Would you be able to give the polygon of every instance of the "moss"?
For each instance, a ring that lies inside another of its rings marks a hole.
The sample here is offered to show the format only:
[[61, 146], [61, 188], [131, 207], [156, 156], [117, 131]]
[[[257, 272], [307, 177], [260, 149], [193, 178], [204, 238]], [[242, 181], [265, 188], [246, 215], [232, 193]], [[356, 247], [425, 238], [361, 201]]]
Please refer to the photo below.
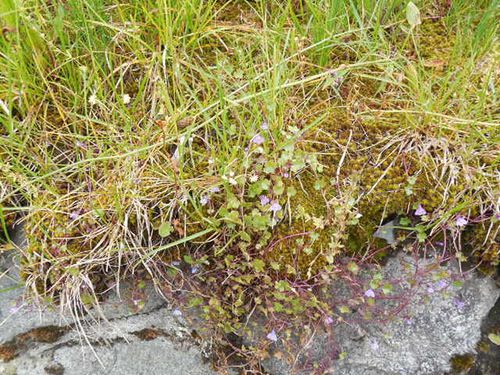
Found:
[[[104, 184], [101, 188], [89, 193], [67, 193], [72, 190], [72, 186], [52, 186], [52, 191], [45, 190], [40, 192], [33, 202], [33, 209], [26, 218], [25, 227], [28, 245], [21, 263], [22, 267], [21, 274], [26, 278], [30, 277], [34, 280], [39, 294], [49, 297], [56, 297], [60, 291], [64, 288], [65, 282], [71, 278], [73, 273], [84, 272], [93, 283], [95, 290], [100, 291], [105, 289], [105, 277], [99, 264], [91, 264], [84, 270], [74, 266], [94, 251], [113, 245], [113, 238], [109, 234], [110, 223], [125, 222], [126, 209], [130, 206], [123, 202], [116, 202], [115, 195], [131, 199], [130, 195], [115, 191], [124, 184], [114, 184], [111, 180], [108, 185]], [[131, 230], [137, 225], [136, 217], [132, 214], [128, 219]], [[108, 256], [112, 257], [111, 250]]]
[[46, 326], [42, 327], [39, 327], [17, 337], [22, 342], [29, 340], [39, 343], [54, 343], [60, 338], [67, 332], [67, 328], [63, 327], [55, 326]]
[[59, 363], [55, 362], [53, 362], [44, 367], [44, 372], [45, 370], [46, 374], [53, 375], [63, 375], [65, 371], [64, 367]]
[[4, 362], [8, 362], [15, 358], [24, 350], [30, 342], [43, 343], [54, 343], [68, 331], [68, 327], [50, 326], [45, 326], [43, 327], [39, 327], [18, 335], [11, 340], [1, 345], [0, 346], [0, 359]]
[[[335, 256], [341, 253], [344, 231], [348, 214], [348, 210], [339, 209], [335, 218], [334, 207], [326, 201], [327, 197], [323, 195], [321, 190], [315, 189], [314, 185], [317, 180], [315, 176], [311, 175], [303, 177], [292, 185], [298, 193], [290, 199], [290, 220], [285, 219], [278, 228], [275, 235], [280, 242], [268, 255], [268, 259], [279, 264], [291, 266], [293, 270], [297, 271], [305, 276], [312, 276], [327, 265], [332, 263]], [[284, 267], [281, 271], [287, 272]], [[287, 271], [291, 272], [290, 267]]]
[[216, 23], [221, 24], [227, 25], [231, 25], [236, 27], [249, 26], [255, 27], [261, 25], [261, 21], [258, 15], [250, 4], [246, 2], [228, 2], [224, 1], [220, 3], [221, 7], [217, 13]]
[[150, 341], [164, 335], [164, 333], [157, 329], [151, 328], [146, 328], [139, 331], [133, 332], [133, 334], [143, 341]]
[[499, 220], [492, 216], [490, 219], [476, 225], [470, 227], [463, 233], [463, 241], [465, 245], [464, 249], [465, 255], [470, 256], [475, 261], [482, 260], [481, 270], [487, 274], [494, 274], [500, 258], [500, 244], [498, 241], [498, 233], [500, 233], [500, 220]]
[[[418, 147], [406, 147], [403, 142], [414, 141], [405, 134], [401, 137], [400, 128], [407, 126], [409, 134], [413, 133], [424, 142], [429, 142], [436, 137], [432, 129], [424, 129], [421, 134], [408, 123], [408, 119], [400, 115], [389, 114], [362, 118], [348, 107], [336, 107], [326, 101], [329, 108], [318, 106], [315, 111], [319, 115], [328, 114], [321, 125], [307, 134], [307, 151], [320, 153], [320, 163], [326, 166], [322, 176], [302, 177], [298, 195], [290, 200], [292, 221], [283, 223], [278, 231], [279, 237], [284, 238], [291, 234], [315, 231], [319, 236], [314, 244], [308, 239], [298, 239], [293, 236], [276, 249], [272, 257], [274, 261], [296, 266], [302, 271], [310, 269], [312, 263], [316, 262], [315, 271], [325, 266], [324, 257], [317, 254], [356, 252], [364, 251], [369, 246], [380, 248], [386, 245], [385, 241], [372, 237], [378, 226], [396, 215], [409, 215], [415, 225], [421, 219], [412, 215], [417, 205], [421, 204], [432, 217], [437, 218], [458, 204], [465, 202], [474, 194], [473, 184], [466, 180], [466, 173], [451, 175], [449, 170], [439, 176], [435, 169], [443, 152], [439, 147], [420, 153]], [[332, 202], [336, 199], [342, 202], [342, 216], [328, 217], [327, 201]], [[321, 192], [314, 189], [315, 182], [320, 178], [328, 182]], [[321, 217], [326, 226], [320, 229], [314, 227], [312, 217]], [[487, 257], [498, 259], [498, 251], [484, 252]], [[357, 201], [356, 207], [348, 207], [349, 198]], [[310, 254], [303, 254], [303, 248], [311, 247]], [[352, 219], [355, 213], [361, 214], [359, 221]], [[367, 87], [368, 95], [373, 96], [373, 88]], [[309, 217], [300, 216], [299, 211], [308, 213]], [[364, 95], [362, 91], [355, 91], [362, 99]]]
[[0, 359], [4, 362], [8, 362], [18, 356], [18, 349], [19, 349], [17, 345], [11, 343], [8, 343], [0, 345]]
[[[429, 67], [445, 67], [449, 62], [449, 57], [453, 49], [455, 37], [453, 31], [448, 28], [442, 19], [434, 19], [426, 18], [417, 29], [416, 34], [416, 38], [418, 53], [424, 61], [424, 65], [427, 63]], [[440, 64], [436, 64], [439, 60]]]
[[453, 357], [450, 361], [452, 368], [452, 373], [462, 373], [472, 368], [473, 364], [474, 366], [475, 359], [474, 355], [470, 354], [464, 354], [462, 355], [457, 355]]

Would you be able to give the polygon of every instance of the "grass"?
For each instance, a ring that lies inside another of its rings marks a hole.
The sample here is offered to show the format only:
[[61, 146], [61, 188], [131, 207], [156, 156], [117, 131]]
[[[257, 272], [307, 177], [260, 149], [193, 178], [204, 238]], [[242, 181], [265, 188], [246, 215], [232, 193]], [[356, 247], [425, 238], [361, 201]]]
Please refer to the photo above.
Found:
[[[131, 0], [72, 0], [68, 1], [8, 0], [0, 3], [0, 211], [5, 234], [14, 221], [24, 222], [29, 246], [21, 250], [23, 275], [32, 296], [70, 308], [89, 309], [113, 283], [127, 277], [148, 278], [187, 306], [199, 306], [214, 327], [226, 334], [244, 331], [244, 314], [256, 310], [273, 317], [289, 314], [294, 322], [306, 316], [318, 320], [333, 309], [304, 287], [332, 277], [348, 256], [361, 264], [392, 251], [382, 240], [372, 237], [379, 225], [396, 216], [402, 219], [406, 242], [435, 249], [435, 242], [445, 242], [445, 252], [488, 266], [498, 265], [498, 109], [496, 89], [498, 85], [497, 1], [416, 1], [422, 23], [409, 25], [406, 0], [295, 1]], [[420, 205], [427, 214], [414, 215]]]

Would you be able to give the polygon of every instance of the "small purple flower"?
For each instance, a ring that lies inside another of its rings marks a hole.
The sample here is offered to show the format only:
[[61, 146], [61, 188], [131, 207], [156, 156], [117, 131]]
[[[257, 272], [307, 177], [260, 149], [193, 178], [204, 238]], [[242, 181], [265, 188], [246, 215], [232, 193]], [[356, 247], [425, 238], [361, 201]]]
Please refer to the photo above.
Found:
[[436, 288], [439, 290], [446, 288], [448, 286], [448, 282], [445, 280], [440, 280], [440, 281], [436, 283]]
[[255, 144], [260, 145], [263, 143], [264, 143], [265, 139], [262, 135], [258, 134], [257, 134], [252, 138], [251, 142]]
[[455, 298], [453, 299], [453, 303], [459, 310], [463, 310], [463, 309], [465, 306], [465, 302], [464, 302], [457, 298]]
[[468, 224], [468, 220], [462, 215], [458, 215], [456, 219], [456, 225], [459, 227], [463, 227]]
[[211, 191], [212, 193], [216, 193], [220, 192], [220, 190], [219, 186], [216, 186], [212, 187]]
[[172, 260], [171, 265], [175, 266], [179, 266], [181, 262], [179, 261], [173, 261]]
[[269, 130], [269, 125], [267, 121], [264, 121], [261, 126], [261, 129], [264, 130]]
[[277, 201], [273, 201], [271, 205], [270, 210], [275, 213], [282, 210], [282, 207]]
[[500, 213], [496, 213], [495, 216], [497, 220], [500, 220]]
[[370, 346], [373, 351], [377, 351], [379, 348], [379, 344], [377, 339], [373, 338], [369, 340], [369, 342]]
[[198, 273], [200, 268], [197, 266], [192, 266], [191, 269], [191, 273], [194, 274]]
[[428, 287], [427, 291], [429, 294], [433, 294], [435, 291], [436, 290], [432, 287]]
[[289, 173], [288, 172], [284, 172], [283, 175], [283, 177], [288, 178], [289, 178]]
[[205, 195], [200, 198], [200, 203], [203, 207], [204, 206], [209, 203], [210, 198], [207, 196]]
[[21, 308], [22, 307], [17, 305], [15, 306], [14, 306], [9, 309], [9, 313], [12, 314], [14, 314], [18, 312]]
[[415, 215], [418, 216], [422, 216], [427, 214], [427, 212], [422, 205], [419, 204], [419, 205], [416, 211], [415, 210]]
[[334, 321], [332, 317], [329, 316], [324, 319], [325, 324], [329, 325], [333, 324]]
[[274, 329], [269, 333], [267, 334], [266, 338], [271, 341], [274, 342], [276, 342], [278, 339], [277, 335]]
[[260, 198], [260, 202], [262, 206], [263, 206], [267, 205], [270, 201], [270, 200], [267, 196], [263, 195], [262, 195], [258, 198]]
[[178, 309], [174, 309], [176, 310], [173, 310], [172, 315], [176, 317], [178, 317], [182, 316], [182, 312]]
[[375, 294], [373, 290], [371, 289], [369, 289], [365, 291], [364, 295], [369, 298], [375, 298]]
[[72, 211], [69, 216], [72, 221], [73, 219], [73, 221], [79, 218], [80, 216], [80, 211]]
[[80, 148], [86, 148], [86, 144], [85, 143], [78, 140], [76, 142], [76, 146]]

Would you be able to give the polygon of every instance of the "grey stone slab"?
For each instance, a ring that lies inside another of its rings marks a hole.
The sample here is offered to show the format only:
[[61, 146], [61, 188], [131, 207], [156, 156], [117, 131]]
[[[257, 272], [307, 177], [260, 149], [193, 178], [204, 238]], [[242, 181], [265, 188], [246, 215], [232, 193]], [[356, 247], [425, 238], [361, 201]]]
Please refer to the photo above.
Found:
[[[335, 351], [344, 353], [345, 358], [336, 360], [325, 370], [324, 374], [348, 375], [441, 375], [451, 370], [450, 361], [455, 355], [476, 354], [476, 346], [481, 337], [481, 324], [499, 297], [500, 293], [493, 280], [470, 273], [461, 287], [449, 286], [446, 293], [437, 292], [429, 293], [425, 299], [415, 298], [405, 310], [404, 316], [410, 319], [396, 318], [384, 323], [370, 322], [349, 325], [341, 324], [335, 327], [334, 332]], [[323, 331], [318, 333], [302, 350], [309, 361], [320, 362], [332, 354], [332, 338]], [[294, 367], [284, 360], [272, 356], [264, 361], [264, 368], [272, 375], [293, 374], [311, 374], [313, 370], [303, 370], [300, 359]], [[400, 254], [388, 262], [383, 271], [387, 279], [400, 277], [403, 273], [402, 263], [407, 265], [413, 261], [410, 257]], [[344, 293], [345, 285], [334, 285], [331, 293]], [[458, 273], [457, 264], [445, 264], [443, 269]], [[254, 325], [264, 327], [265, 319]], [[420, 260], [421, 268], [430, 261]], [[279, 341], [276, 345], [276, 351], [282, 350]], [[256, 335], [262, 337], [265, 333], [257, 331]]]
[[0, 280], [0, 355], [12, 351], [14, 358], [0, 363], [0, 374], [13, 375], [53, 374], [80, 375], [118, 374], [122, 375], [151, 374], [175, 375], [179, 374], [202, 375], [215, 373], [202, 346], [191, 337], [191, 330], [187, 327], [183, 318], [175, 315], [150, 284], [144, 289], [146, 305], [139, 311], [133, 311], [125, 298], [130, 288], [130, 284], [122, 283], [119, 288], [119, 293], [112, 293], [106, 301], [90, 316], [77, 320], [70, 316], [63, 316], [59, 312], [31, 304], [23, 299], [25, 291], [18, 274], [16, 252], [11, 252], [0, 255], [0, 272], [5, 275]]

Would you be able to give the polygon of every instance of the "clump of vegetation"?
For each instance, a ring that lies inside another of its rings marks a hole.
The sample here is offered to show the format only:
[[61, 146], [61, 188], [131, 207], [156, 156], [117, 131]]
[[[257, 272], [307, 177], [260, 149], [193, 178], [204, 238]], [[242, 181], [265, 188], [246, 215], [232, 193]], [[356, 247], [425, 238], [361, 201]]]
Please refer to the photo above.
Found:
[[[391, 283], [376, 276], [364, 291], [355, 280], [365, 267], [378, 275], [377, 263], [399, 244], [415, 249], [439, 248], [443, 258], [471, 259], [488, 272], [499, 262], [498, 150], [495, 145], [499, 135], [496, 89], [498, 81], [495, 6], [494, 1], [462, 2], [421, 1], [417, 5], [399, 1], [245, 1], [183, 0], [110, 2], [73, 0], [45, 2], [34, 0], [23, 5], [11, 0], [0, 4], [2, 34], [0, 38], [0, 216], [4, 230], [16, 221], [24, 222], [29, 244], [22, 252], [22, 272], [32, 295], [68, 308], [91, 309], [122, 278], [151, 279], [162, 292], [187, 307], [200, 311], [221, 340], [249, 334], [248, 321], [253, 313], [266, 317], [268, 331], [250, 351], [240, 351], [250, 366], [258, 366], [269, 344], [281, 337], [292, 337], [291, 328], [344, 320], [350, 311], [373, 302], [376, 293], [391, 293]], [[351, 281], [352, 291], [346, 301], [331, 301], [324, 289], [339, 278]], [[396, 243], [388, 243], [375, 234], [380, 226], [395, 219], [397, 223]], [[376, 309], [365, 315], [372, 320]]]

